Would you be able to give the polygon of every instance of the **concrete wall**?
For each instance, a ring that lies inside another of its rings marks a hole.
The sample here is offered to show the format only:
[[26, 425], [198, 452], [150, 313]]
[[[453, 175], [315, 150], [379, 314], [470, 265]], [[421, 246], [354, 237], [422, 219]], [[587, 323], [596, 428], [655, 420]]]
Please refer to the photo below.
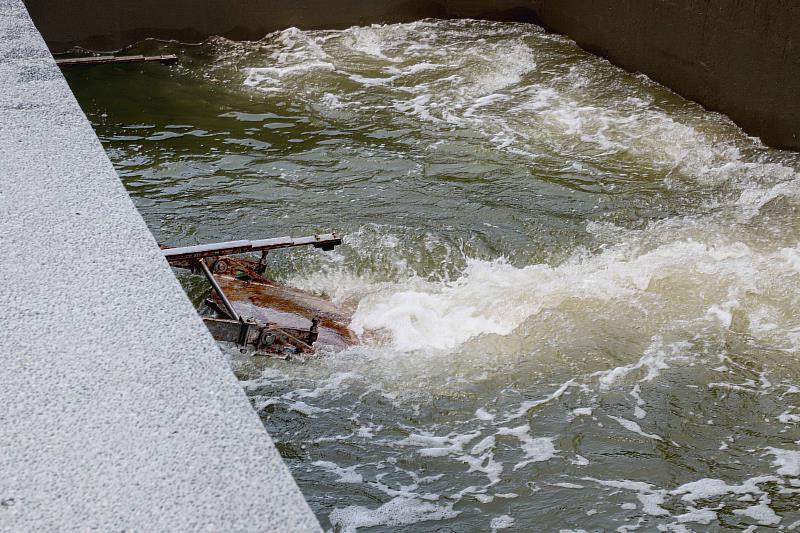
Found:
[[642, 72], [686, 97], [729, 116], [746, 131], [777, 147], [800, 149], [800, 2], [793, 0], [537, 0], [532, 2], [536, 18], [547, 28], [568, 35], [584, 48], [629, 70]]
[[[106, 0], [102, 2], [95, 0], [28, 0], [26, 3], [33, 19], [53, 51], [62, 51], [76, 44], [99, 50], [116, 50], [146, 37], [154, 37], [192, 42], [201, 41], [211, 35], [221, 35], [233, 39], [259, 39], [270, 32], [294, 26], [306, 29], [325, 28], [345, 28], [349, 26], [377, 22], [404, 22], [429, 17], [448, 17], [448, 7], [442, 2], [423, 0], [234, 0], [229, 1], [209, 0]], [[501, 4], [513, 4], [513, 1], [503, 0]]]
[[114, 171], [92, 129], [19, 0], [0, 0], [0, 301], [0, 531], [318, 531], [319, 525], [217, 346], [186, 297]]
[[532, 21], [575, 39], [582, 46], [629, 70], [639, 71], [713, 110], [727, 114], [750, 133], [775, 146], [800, 149], [800, 3], [796, 0], [290, 0], [103, 0], [25, 0], [35, 21], [53, 50], [61, 51], [75, 44], [103, 50], [117, 49], [148, 36], [197, 42], [214, 33], [237, 39], [257, 39], [269, 32], [291, 26], [306, 28], [337, 28], [356, 24], [408, 21], [426, 17], [464, 17]]
[[256, 40], [271, 32], [293, 26], [305, 29], [332, 29], [376, 23], [408, 22], [425, 18], [446, 18], [467, 16], [477, 18], [533, 21], [535, 13], [532, 4], [526, 0], [218, 0], [72, 0], [24, 0], [32, 17], [53, 52], [62, 52], [77, 44], [91, 49], [107, 51], [116, 50], [147, 37], [174, 39], [186, 42], [199, 42], [212, 35], [221, 35], [232, 39]]

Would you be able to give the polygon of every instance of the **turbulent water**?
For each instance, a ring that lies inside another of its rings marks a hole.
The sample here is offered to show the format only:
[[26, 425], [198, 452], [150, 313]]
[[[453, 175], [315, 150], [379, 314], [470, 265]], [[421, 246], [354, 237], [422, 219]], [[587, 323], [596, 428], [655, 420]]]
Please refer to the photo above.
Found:
[[[301, 364], [230, 357], [242, 384], [324, 528], [336, 531], [706, 531], [800, 529], [800, 217], [800, 155], [768, 149], [732, 124], [639, 75], [625, 72], [532, 25], [465, 21], [425, 21], [333, 31], [286, 30], [246, 44], [215, 38], [200, 46], [144, 42], [135, 51], [180, 53], [181, 63], [99, 67], [68, 72], [69, 80], [141, 212], [159, 240], [173, 245], [338, 230], [346, 235], [345, 244], [332, 253], [309, 251], [273, 254], [271, 274], [286, 283], [328, 295], [350, 311], [363, 345]], [[206, 289], [199, 279], [184, 277], [189, 294], [199, 300]]]

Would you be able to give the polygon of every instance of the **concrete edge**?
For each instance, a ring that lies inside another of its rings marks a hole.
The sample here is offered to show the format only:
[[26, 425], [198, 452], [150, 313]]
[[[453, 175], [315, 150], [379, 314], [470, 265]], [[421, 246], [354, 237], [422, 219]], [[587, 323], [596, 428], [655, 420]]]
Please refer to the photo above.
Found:
[[186, 297], [125, 190], [21, 1], [0, 0], [0, 240], [4, 290], [0, 290], [0, 354], [0, 404], [0, 531], [80, 530], [219, 531], [320, 531], [318, 523], [220, 351]]

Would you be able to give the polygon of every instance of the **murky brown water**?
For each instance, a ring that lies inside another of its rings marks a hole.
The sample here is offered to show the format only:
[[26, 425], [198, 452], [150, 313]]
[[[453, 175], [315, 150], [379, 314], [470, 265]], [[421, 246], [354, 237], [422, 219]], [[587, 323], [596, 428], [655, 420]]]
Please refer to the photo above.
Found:
[[[70, 70], [68, 79], [156, 238], [172, 245], [337, 230], [346, 235], [345, 245], [330, 253], [274, 253], [272, 275], [295, 286], [326, 294], [354, 312], [354, 328], [368, 339], [358, 348], [302, 364], [231, 359], [251, 399], [324, 527], [339, 531], [677, 531], [790, 530], [800, 527], [800, 321], [799, 154], [769, 150], [721, 116], [707, 112], [642, 77], [623, 72], [532, 25], [425, 21], [412, 24], [311, 32], [290, 29], [249, 44], [216, 39], [198, 47], [145, 42], [138, 50], [180, 53], [182, 61], [174, 67], [148, 64]], [[201, 280], [183, 278], [194, 298], [206, 290]]]

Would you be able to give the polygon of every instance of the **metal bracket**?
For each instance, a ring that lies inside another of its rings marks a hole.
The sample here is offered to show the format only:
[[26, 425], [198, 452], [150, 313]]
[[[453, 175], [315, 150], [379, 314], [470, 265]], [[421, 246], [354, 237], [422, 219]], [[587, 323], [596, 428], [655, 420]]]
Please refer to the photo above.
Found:
[[243, 318], [239, 320], [241, 324], [239, 334], [238, 345], [242, 347], [247, 347], [255, 333], [257, 338], [261, 337], [256, 330], [258, 330], [258, 325], [254, 319], [250, 318]]
[[238, 314], [229, 300], [213, 275], [205, 261], [206, 260], [200, 259], [196, 261], [196, 262], [209, 282], [217, 293], [225, 308], [226, 313], [231, 318], [238, 321], [240, 318]]
[[268, 250], [262, 250], [261, 257], [258, 262], [258, 264], [256, 268], [256, 272], [262, 276], [266, 270], [267, 264], [267, 260]]

